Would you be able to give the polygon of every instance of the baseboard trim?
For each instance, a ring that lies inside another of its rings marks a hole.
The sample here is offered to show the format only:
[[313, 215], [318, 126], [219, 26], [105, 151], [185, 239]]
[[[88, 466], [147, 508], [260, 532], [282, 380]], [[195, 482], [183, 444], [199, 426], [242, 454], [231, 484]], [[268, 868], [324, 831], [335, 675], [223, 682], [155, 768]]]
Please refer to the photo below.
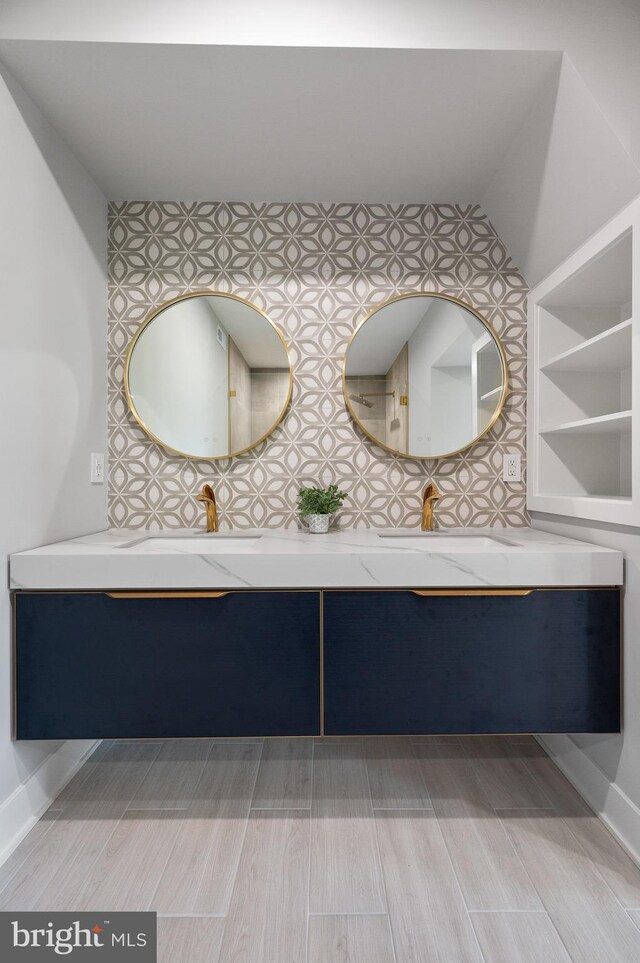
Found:
[[6, 799], [0, 805], [0, 866], [4, 863], [48, 808], [56, 797], [71, 779], [98, 744], [98, 740], [75, 740], [63, 743], [56, 751], [51, 753], [37, 770]]
[[549, 756], [598, 815], [609, 830], [632, 859], [640, 866], [640, 808], [615, 784], [610, 782], [604, 773], [567, 734], [544, 734], [536, 737]]

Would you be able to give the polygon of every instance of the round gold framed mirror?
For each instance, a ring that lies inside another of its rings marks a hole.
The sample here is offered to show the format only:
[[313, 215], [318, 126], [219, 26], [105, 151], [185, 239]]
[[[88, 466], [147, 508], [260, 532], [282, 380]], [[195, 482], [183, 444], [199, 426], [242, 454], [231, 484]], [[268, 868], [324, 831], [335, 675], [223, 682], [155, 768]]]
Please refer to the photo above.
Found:
[[412, 292], [395, 297], [377, 307], [359, 324], [349, 343], [343, 360], [343, 389], [347, 407], [354, 421], [369, 439], [394, 454], [415, 459], [439, 459], [456, 454], [472, 445], [490, 430], [502, 411], [508, 388], [508, 368], [504, 347], [488, 322], [471, 306], [452, 296], [433, 292]]
[[124, 365], [124, 388], [130, 411], [147, 435], [170, 452], [190, 458], [215, 459], [229, 458], [250, 450], [270, 435], [283, 418], [290, 401], [293, 383], [293, 372], [287, 344], [277, 326], [257, 307], [239, 296], [215, 291], [190, 292], [164, 303], [142, 322], [129, 344]]

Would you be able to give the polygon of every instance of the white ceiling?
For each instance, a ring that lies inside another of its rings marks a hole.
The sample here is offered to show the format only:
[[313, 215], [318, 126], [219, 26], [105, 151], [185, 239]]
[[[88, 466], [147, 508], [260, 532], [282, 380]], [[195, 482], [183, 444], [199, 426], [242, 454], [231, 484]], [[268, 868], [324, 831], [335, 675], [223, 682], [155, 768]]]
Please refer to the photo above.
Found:
[[[425, 297], [410, 297], [394, 301], [371, 315], [359, 328], [348, 349], [347, 373], [349, 377], [378, 375], [383, 377], [406, 342], [410, 339], [429, 311], [438, 306], [437, 318], [433, 319], [435, 324], [443, 320], [443, 313], [446, 313], [446, 330], [451, 333], [453, 340], [441, 344], [442, 353], [433, 361], [441, 366], [469, 365], [469, 344], [485, 330], [475, 316], [456, 303]], [[432, 323], [431, 313], [428, 324]]]
[[349, 376], [384, 375], [388, 370], [403, 346], [409, 339], [430, 308], [436, 303], [434, 299], [411, 297], [392, 302], [376, 312], [362, 324], [349, 346], [347, 372]]
[[265, 317], [253, 308], [237, 300], [218, 296], [206, 298], [209, 307], [231, 337], [250, 368], [263, 368], [286, 369], [289, 365], [287, 355], [280, 338]]
[[557, 67], [560, 53], [539, 51], [249, 47], [2, 40], [0, 58], [68, 143], [110, 199], [166, 199], [478, 202], [545, 81]]

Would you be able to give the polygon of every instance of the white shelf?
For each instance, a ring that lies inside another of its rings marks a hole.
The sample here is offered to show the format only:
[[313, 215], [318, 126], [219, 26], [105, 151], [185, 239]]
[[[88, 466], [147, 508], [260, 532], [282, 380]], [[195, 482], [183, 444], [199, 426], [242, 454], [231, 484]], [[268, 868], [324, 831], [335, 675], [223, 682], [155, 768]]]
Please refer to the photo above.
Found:
[[502, 390], [502, 386], [500, 385], [495, 388], [487, 392], [481, 396], [480, 401], [485, 401], [489, 399], [494, 396], [498, 395]]
[[619, 371], [629, 367], [631, 363], [632, 331], [632, 319], [629, 318], [572, 348], [559, 354], [541, 366], [540, 370], [545, 372], [554, 371], [575, 371], [594, 372]]
[[640, 336], [640, 199], [613, 218], [543, 280], [529, 293], [528, 360], [529, 375], [527, 503], [529, 510], [581, 519], [640, 527]]
[[541, 435], [560, 434], [624, 434], [630, 432], [632, 423], [632, 412], [629, 410], [570, 422], [540, 430]]
[[[595, 237], [564, 264], [574, 263], [576, 267], [560, 274], [564, 265], [557, 271], [558, 281], [538, 301], [551, 309], [568, 308], [614, 304], [621, 305], [632, 300], [633, 225], [627, 215], [625, 227], [618, 233], [611, 233], [605, 240], [606, 228], [600, 232], [600, 238]], [[625, 217], [624, 213], [621, 218], [616, 218], [621, 224]], [[588, 257], [581, 256], [589, 250]]]

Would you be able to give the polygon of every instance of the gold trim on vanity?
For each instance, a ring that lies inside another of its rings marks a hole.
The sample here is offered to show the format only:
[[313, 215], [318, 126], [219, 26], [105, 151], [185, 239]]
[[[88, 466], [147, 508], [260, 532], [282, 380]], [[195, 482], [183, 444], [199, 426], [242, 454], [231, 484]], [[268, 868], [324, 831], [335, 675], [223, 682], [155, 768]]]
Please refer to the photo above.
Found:
[[230, 591], [177, 591], [155, 592], [151, 591], [147, 592], [143, 591], [137, 592], [118, 591], [105, 593], [108, 597], [116, 599], [141, 599], [174, 598], [220, 598], [229, 595]]
[[473, 597], [496, 596], [527, 596], [538, 590], [534, 589], [471, 589], [415, 589], [409, 590], [414, 594], [420, 596], [432, 597], [445, 596], [469, 596]]
[[[324, 589], [243, 589], [239, 593], [248, 592], [259, 592], [280, 593], [299, 592], [317, 594], [319, 606], [319, 726], [318, 737], [324, 735]], [[201, 599], [217, 599], [233, 594], [238, 594], [236, 590], [218, 591], [199, 591], [195, 590], [173, 591], [124, 591], [110, 591], [97, 594], [105, 594], [112, 599], [162, 599], [167, 598], [188, 599], [192, 598]], [[314, 738], [314, 735], [306, 737], [294, 737], [297, 738]], [[234, 737], [241, 740], [248, 737]]]
[[[527, 588], [466, 589], [458, 588], [425, 589], [396, 587], [375, 588], [347, 587], [324, 589], [314, 588], [246, 588], [226, 590], [139, 591], [92, 589], [11, 589], [12, 656], [12, 734], [15, 739], [17, 727], [16, 678], [16, 598], [21, 595], [58, 594], [101, 594], [116, 599], [203, 598], [221, 598], [231, 594], [262, 593], [311, 593], [319, 595], [319, 622], [320, 638], [319, 661], [319, 687], [320, 701], [318, 733], [301, 736], [282, 735], [265, 733], [239, 736], [217, 736], [183, 737], [190, 739], [198, 738], [239, 743], [267, 738], [280, 739], [317, 739], [325, 736], [329, 739], [348, 742], [357, 739], [378, 739], [382, 734], [387, 738], [407, 739], [443, 736], [447, 738], [519, 735], [527, 734], [520, 731], [512, 733], [464, 733], [436, 732], [340, 734], [325, 733], [324, 638], [324, 596], [326, 592], [408, 592], [422, 597], [489, 596], [527, 596], [537, 592], [556, 591], [618, 591], [621, 611], [620, 632], [622, 639], [624, 629], [623, 586], [614, 584], [594, 586], [574, 585]], [[133, 742], [146, 738], [157, 742], [157, 736], [140, 736], [125, 738], [117, 734], [109, 737], [120, 741]], [[620, 645], [621, 695], [623, 678], [623, 647]], [[621, 721], [625, 702], [621, 699]]]

